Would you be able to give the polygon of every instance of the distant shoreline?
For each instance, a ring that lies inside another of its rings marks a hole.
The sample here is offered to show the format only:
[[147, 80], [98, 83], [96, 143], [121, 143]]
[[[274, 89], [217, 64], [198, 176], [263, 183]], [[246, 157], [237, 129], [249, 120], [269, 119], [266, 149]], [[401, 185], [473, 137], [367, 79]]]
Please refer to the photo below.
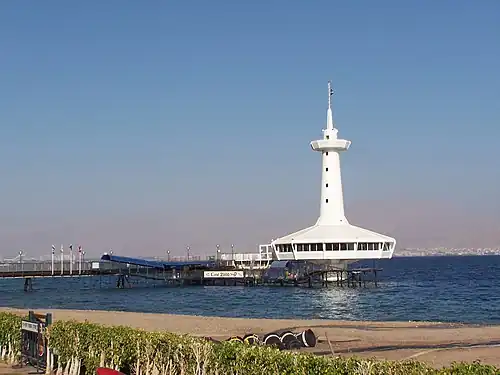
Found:
[[467, 254], [454, 254], [450, 253], [436, 254], [419, 254], [421, 255], [415, 254], [398, 254], [395, 252], [393, 256], [393, 258], [417, 257], [456, 257], [477, 256], [500, 256], [500, 253], [496, 254], [477, 254], [473, 253]]

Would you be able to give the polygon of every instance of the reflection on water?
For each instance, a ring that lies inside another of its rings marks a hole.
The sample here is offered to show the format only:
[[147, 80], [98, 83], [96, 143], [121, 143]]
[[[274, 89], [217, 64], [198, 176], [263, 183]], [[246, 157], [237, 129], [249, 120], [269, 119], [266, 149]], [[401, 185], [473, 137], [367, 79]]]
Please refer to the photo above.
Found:
[[328, 289], [314, 296], [310, 301], [314, 310], [317, 311], [318, 318], [348, 320], [356, 319], [357, 311], [362, 303], [360, 297], [365, 292], [369, 290], [365, 289], [333, 288], [335, 289]]
[[500, 271], [500, 257], [443, 257], [439, 258], [399, 258], [378, 263], [383, 269], [381, 281], [378, 288], [362, 288], [332, 287], [328, 289], [315, 289], [288, 287], [225, 287], [221, 286], [199, 287], [165, 287], [158, 283], [134, 284], [131, 289], [115, 289], [116, 281], [113, 277], [94, 277], [34, 280], [34, 291], [27, 293], [22, 292], [23, 283], [21, 279], [0, 280], [0, 305], [24, 308], [48, 309], [55, 308], [82, 309], [97, 309], [223, 316], [276, 318], [315, 318], [357, 320], [422, 320], [500, 323], [500, 280], [496, 277]]

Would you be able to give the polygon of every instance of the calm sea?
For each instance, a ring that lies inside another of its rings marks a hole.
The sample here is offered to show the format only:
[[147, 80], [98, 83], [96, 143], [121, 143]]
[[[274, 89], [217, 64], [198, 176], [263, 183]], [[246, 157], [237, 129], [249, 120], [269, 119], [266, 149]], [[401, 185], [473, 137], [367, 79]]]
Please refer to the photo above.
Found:
[[378, 261], [377, 265], [383, 268], [378, 287], [362, 288], [332, 287], [328, 289], [316, 289], [285, 287], [200, 287], [165, 287], [158, 284], [135, 285], [130, 289], [114, 289], [115, 279], [94, 277], [54, 279], [35, 279], [33, 292], [23, 293], [23, 281], [18, 279], [0, 280], [0, 306], [41, 309], [59, 308], [74, 309], [94, 309], [241, 317], [268, 318], [315, 318], [352, 320], [465, 322], [470, 323], [500, 323], [500, 256], [463, 256], [459, 257], [431, 257], [397, 258], [387, 261]]

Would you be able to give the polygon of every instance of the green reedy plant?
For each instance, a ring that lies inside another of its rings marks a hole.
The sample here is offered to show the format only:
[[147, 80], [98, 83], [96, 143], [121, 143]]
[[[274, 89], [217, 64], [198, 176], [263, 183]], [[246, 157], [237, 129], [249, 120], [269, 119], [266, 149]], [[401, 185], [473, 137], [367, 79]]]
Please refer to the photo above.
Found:
[[[251, 346], [239, 343], [214, 343], [195, 337], [164, 332], [151, 332], [120, 326], [103, 326], [86, 322], [66, 321], [57, 321], [46, 330], [49, 348], [57, 355], [57, 369], [53, 369], [54, 361], [48, 360], [48, 373], [55, 370], [58, 375], [94, 375], [97, 367], [111, 367], [127, 374], [142, 375], [255, 375], [277, 374], [290, 375], [466, 375], [485, 375], [500, 374], [500, 369], [475, 362], [471, 363], [455, 363], [451, 366], [440, 369], [433, 368], [423, 363], [414, 361], [397, 362], [353, 357], [323, 357], [299, 352], [281, 351], [267, 346]], [[19, 359], [21, 317], [12, 314], [0, 313], [0, 345], [3, 359], [13, 362]]]
[[10, 364], [13, 364], [19, 360], [21, 348], [21, 333], [20, 333], [22, 317], [11, 313], [0, 312], [0, 359]]

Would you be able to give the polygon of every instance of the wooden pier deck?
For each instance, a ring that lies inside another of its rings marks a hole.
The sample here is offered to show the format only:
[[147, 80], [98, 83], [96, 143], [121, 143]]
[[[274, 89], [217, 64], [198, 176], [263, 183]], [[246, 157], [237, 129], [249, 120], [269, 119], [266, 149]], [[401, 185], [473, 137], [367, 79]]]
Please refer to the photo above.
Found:
[[303, 269], [300, 273], [289, 274], [285, 273], [270, 278], [265, 269], [252, 269], [242, 270], [220, 265], [213, 268], [198, 269], [197, 267], [165, 268], [151, 267], [140, 265], [118, 263], [109, 261], [100, 261], [90, 260], [78, 266], [74, 264], [70, 267], [69, 262], [61, 264], [48, 262], [0, 263], [0, 279], [24, 279], [24, 291], [32, 291], [34, 280], [42, 278], [114, 277], [116, 277], [116, 282], [108, 285], [114, 285], [118, 288], [130, 288], [137, 284], [137, 280], [152, 280], [156, 286], [247, 286], [316, 287], [366, 287], [370, 285], [378, 286], [377, 274], [383, 269], [375, 268], [359, 268], [344, 270], [328, 268], [322, 269]]

